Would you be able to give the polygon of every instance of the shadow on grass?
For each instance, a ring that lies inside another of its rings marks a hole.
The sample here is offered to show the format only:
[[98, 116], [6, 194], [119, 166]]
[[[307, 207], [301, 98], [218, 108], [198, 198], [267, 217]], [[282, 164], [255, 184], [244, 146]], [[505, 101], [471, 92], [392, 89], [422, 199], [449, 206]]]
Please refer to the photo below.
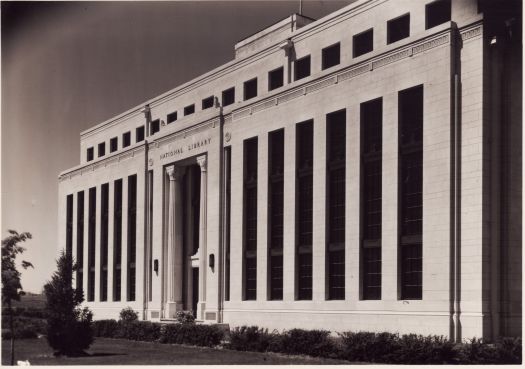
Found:
[[54, 353], [53, 355], [56, 357], [74, 358], [89, 357], [98, 357], [119, 356], [124, 356], [128, 355], [124, 353], [99, 352], [91, 353], [83, 352], [79, 352], [81, 353], [76, 353], [64, 354]]
[[127, 356], [127, 354], [121, 353], [92, 353], [94, 354], [89, 354], [86, 356], [93, 357], [99, 357], [116, 356]]

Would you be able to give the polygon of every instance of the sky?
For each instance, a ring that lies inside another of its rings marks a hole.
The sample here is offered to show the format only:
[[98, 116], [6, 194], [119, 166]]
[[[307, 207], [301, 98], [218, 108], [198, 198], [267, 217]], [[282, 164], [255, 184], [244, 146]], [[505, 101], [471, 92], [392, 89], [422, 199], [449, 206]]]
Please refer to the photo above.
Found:
[[[56, 268], [57, 246], [57, 215], [58, 173], [80, 163], [80, 132], [165, 92], [233, 59], [235, 43], [299, 10], [299, 0], [291, 1], [267, 1], [81, 2], [1, 2], [1, 224], [2, 238], [6, 237], [8, 229], [31, 232], [34, 238], [23, 245], [28, 249], [20, 258], [32, 262], [35, 268], [22, 271], [22, 284], [25, 291], [38, 293]], [[318, 19], [352, 2], [335, 0], [313, 1], [303, 0], [303, 15]]]

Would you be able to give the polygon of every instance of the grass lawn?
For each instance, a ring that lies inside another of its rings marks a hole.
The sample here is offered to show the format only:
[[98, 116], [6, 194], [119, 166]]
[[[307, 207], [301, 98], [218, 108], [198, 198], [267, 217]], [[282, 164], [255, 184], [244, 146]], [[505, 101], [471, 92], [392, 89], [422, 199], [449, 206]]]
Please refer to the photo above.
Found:
[[[119, 339], [96, 338], [88, 352], [89, 356], [72, 358], [66, 357], [54, 357], [45, 337], [38, 339], [23, 339], [15, 341], [15, 366], [17, 360], [27, 360], [33, 365], [164, 365], [194, 365], [271, 364], [275, 365], [282, 364], [294, 365], [309, 364], [319, 365], [324, 364], [351, 364], [346, 361], [339, 360], [292, 356], [270, 353], [243, 352], [220, 349], [203, 348], [178, 345], [131, 341]], [[10, 340], [2, 340], [2, 365], [8, 365], [10, 356]]]

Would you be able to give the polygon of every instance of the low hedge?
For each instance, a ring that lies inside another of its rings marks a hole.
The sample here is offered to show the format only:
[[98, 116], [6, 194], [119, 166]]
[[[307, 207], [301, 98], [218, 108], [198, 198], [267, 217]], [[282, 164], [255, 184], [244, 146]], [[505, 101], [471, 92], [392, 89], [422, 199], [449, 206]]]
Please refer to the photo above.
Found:
[[241, 326], [230, 330], [230, 339], [227, 345], [229, 349], [240, 351], [252, 351], [259, 352], [274, 351], [280, 344], [280, 335], [277, 333], [269, 333], [267, 329], [260, 328], [256, 326]]
[[162, 343], [173, 343], [212, 347], [220, 344], [224, 336], [223, 331], [216, 326], [210, 325], [180, 324], [168, 324], [164, 325], [147, 321], [118, 321], [110, 319], [111, 320], [101, 320], [93, 322], [93, 330], [94, 336], [112, 338], [121, 338], [139, 341], [158, 341]]
[[190, 345], [212, 347], [219, 345], [224, 335], [223, 331], [216, 326], [212, 325], [179, 324], [170, 324], [163, 327], [160, 339], [161, 344], [162, 343], [189, 344]]
[[[40, 334], [45, 334], [47, 329], [47, 325], [45, 320], [36, 318], [31, 318], [23, 316], [13, 316], [13, 322], [15, 338], [36, 338]], [[9, 330], [9, 316], [2, 316], [2, 339], [11, 339], [11, 333]]]

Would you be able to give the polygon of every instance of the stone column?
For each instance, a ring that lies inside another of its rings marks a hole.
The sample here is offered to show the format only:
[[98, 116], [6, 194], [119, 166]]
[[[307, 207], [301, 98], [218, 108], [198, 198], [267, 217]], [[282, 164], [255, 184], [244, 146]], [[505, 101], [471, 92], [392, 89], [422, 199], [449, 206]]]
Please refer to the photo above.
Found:
[[175, 312], [183, 309], [182, 302], [183, 247], [182, 243], [183, 239], [182, 234], [182, 196], [181, 179], [184, 173], [184, 168], [176, 167], [173, 165], [166, 168], [166, 172], [169, 179], [168, 206], [168, 226], [167, 249], [167, 259], [168, 261], [166, 279], [167, 277], [167, 290], [166, 317], [174, 317]]
[[197, 157], [197, 161], [201, 169], [200, 192], [199, 240], [199, 249], [197, 253], [199, 256], [199, 296], [197, 310], [197, 318], [204, 321], [204, 314], [206, 302], [206, 272], [207, 268], [206, 264], [207, 254], [206, 248], [207, 242], [206, 238], [207, 236], [207, 160], [206, 155]]

